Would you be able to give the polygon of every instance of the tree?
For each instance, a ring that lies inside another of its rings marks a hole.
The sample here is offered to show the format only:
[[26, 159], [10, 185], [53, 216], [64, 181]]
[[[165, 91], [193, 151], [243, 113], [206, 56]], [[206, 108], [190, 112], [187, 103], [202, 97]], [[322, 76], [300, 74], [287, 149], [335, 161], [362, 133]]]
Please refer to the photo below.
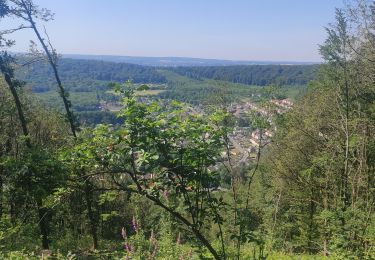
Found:
[[[46, 31], [45, 32], [47, 40], [43, 38], [36, 24], [36, 19], [39, 19], [45, 22], [47, 22], [53, 19], [53, 14], [48, 9], [40, 8], [34, 4], [32, 0], [2, 0], [1, 3], [3, 13], [2, 17], [6, 16], [15, 17], [27, 22], [27, 25], [21, 25], [14, 29], [6, 30], [1, 32], [0, 35], [8, 34], [18, 30], [27, 29], [29, 28], [33, 30], [39, 42], [40, 43], [50, 65], [53, 70], [54, 76], [56, 80], [59, 92], [64, 104], [65, 111], [70, 125], [73, 136], [77, 136], [77, 128], [75, 124], [70, 102], [68, 99], [68, 94], [62, 84], [58, 70], [58, 56], [55, 49], [53, 47]], [[34, 54], [39, 54], [33, 41], [31, 47]]]
[[[201, 115], [191, 116], [179, 104], [174, 102], [162, 108], [156, 103], [145, 104], [137, 102], [131, 91], [124, 91], [124, 108], [120, 114], [125, 122], [116, 132], [107, 126], [98, 126], [89, 144], [85, 144], [81, 154], [87, 159], [92, 160], [91, 165], [100, 165], [93, 173], [105, 172], [117, 189], [141, 195], [172, 215], [194, 235], [196, 239], [206, 247], [216, 259], [225, 258], [225, 252], [223, 247], [221, 256], [205, 236], [202, 230], [209, 219], [221, 226], [223, 220], [219, 212], [224, 205], [221, 199], [216, 197], [213, 193], [218, 184], [218, 175], [210, 168], [215, 165], [220, 153], [222, 145], [222, 132], [215, 122], [221, 121], [221, 114], [214, 114], [207, 122]], [[169, 202], [170, 197], [182, 202], [181, 208]]]
[[[45, 203], [47, 199], [63, 181], [62, 172], [56, 159], [50, 149], [54, 142], [51, 139], [49, 132], [55, 127], [59, 129], [57, 133], [65, 128], [59, 123], [52, 125], [48, 124], [48, 117], [52, 122], [53, 113], [47, 115], [38, 109], [30, 109], [34, 101], [25, 102], [25, 97], [19, 95], [20, 89], [14, 89], [17, 100], [14, 104], [15, 110], [13, 110], [11, 105], [2, 111], [7, 111], [7, 115], [3, 117], [4, 133], [6, 133], [5, 142], [1, 148], [1, 191], [6, 187], [6, 193], [1, 195], [2, 199], [7, 198], [7, 203], [5, 207], [2, 203], [2, 214], [10, 213], [13, 225], [16, 227], [17, 220], [20, 216], [17, 215], [24, 210], [29, 208], [29, 216], [33, 215], [35, 207], [39, 217], [37, 223], [39, 226], [43, 249], [49, 249], [49, 219], [50, 213], [48, 207]], [[4, 72], [9, 82], [13, 88], [16, 81], [11, 76], [11, 69]], [[20, 110], [24, 120], [18, 119], [18, 123], [12, 122], [12, 117], [15, 116], [16, 110], [19, 118]], [[28, 119], [32, 118], [32, 121], [27, 122], [25, 115], [28, 111]], [[1, 85], [1, 92], [5, 94], [5, 90]], [[43, 117], [45, 121], [41, 124], [40, 117]], [[20, 134], [17, 128], [22, 129]], [[5, 70], [6, 66], [1, 68]], [[2, 66], [8, 65], [3, 63]]]
[[375, 83], [372, 76], [373, 65], [369, 60], [368, 51], [362, 52], [362, 47], [368, 37], [363, 35], [363, 30], [357, 31], [346, 13], [342, 10], [336, 10], [336, 23], [327, 28], [328, 38], [320, 49], [326, 63], [322, 68], [316, 81], [311, 84], [308, 94], [297, 104], [291, 112], [282, 116], [279, 121], [277, 135], [271, 147], [267, 162], [270, 176], [277, 176], [273, 178], [274, 192], [280, 195], [271, 202], [278, 201], [274, 208], [272, 230], [276, 246], [280, 246], [290, 251], [301, 252], [307, 251], [313, 253], [321, 252], [326, 255], [365, 258], [374, 253], [368, 243], [373, 241], [371, 227], [374, 216], [373, 191], [373, 162], [370, 155], [373, 145], [374, 132], [372, 115], [369, 108], [373, 106], [374, 88]]

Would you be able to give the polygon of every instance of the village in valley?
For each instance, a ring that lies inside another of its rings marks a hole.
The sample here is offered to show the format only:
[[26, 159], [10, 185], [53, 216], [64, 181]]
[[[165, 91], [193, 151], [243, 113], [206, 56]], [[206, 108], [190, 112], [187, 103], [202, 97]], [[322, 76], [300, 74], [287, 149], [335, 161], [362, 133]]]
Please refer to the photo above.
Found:
[[251, 160], [256, 159], [259, 147], [262, 149], [269, 144], [276, 129], [272, 119], [275, 114], [280, 114], [285, 112], [293, 107], [293, 102], [288, 99], [277, 100], [273, 99], [264, 106], [260, 106], [254, 102], [234, 103], [229, 106], [228, 110], [233, 116], [239, 120], [246, 120], [250, 115], [250, 113], [255, 113], [269, 122], [269, 128], [263, 130], [255, 129], [249, 124], [235, 126], [229, 137], [230, 143], [231, 141], [230, 151], [233, 163], [232, 164], [236, 167], [241, 167], [245, 166], [251, 162]]

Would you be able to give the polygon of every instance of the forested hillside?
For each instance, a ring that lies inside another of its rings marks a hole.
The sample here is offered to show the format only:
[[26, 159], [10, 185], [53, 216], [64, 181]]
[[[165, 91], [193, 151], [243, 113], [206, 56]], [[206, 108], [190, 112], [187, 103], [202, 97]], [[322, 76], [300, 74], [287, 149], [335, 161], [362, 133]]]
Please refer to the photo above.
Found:
[[201, 79], [205, 78], [210, 79], [226, 81], [251, 85], [263, 86], [272, 84], [281, 85], [305, 85], [314, 78], [319, 67], [319, 65], [249, 65], [245, 66], [238, 66], [194, 67], [183, 67], [171, 68], [172, 71], [185, 76], [195, 79]]
[[[90, 60], [64, 59], [59, 60], [59, 72], [66, 88], [72, 91], [79, 92], [91, 92], [98, 88], [101, 89], [107, 89], [108, 82], [124, 82], [131, 80], [135, 83], [166, 83], [166, 78], [151, 67], [147, 67], [133, 64], [108, 62]], [[43, 62], [32, 62], [24, 56], [20, 56], [20, 64], [24, 63], [28, 65], [22, 67], [21, 71], [18, 71], [17, 76], [31, 85], [34, 92], [44, 92], [52, 90], [54, 88], [53, 71], [47, 63]]]
[[[245, 100], [251, 100], [255, 101], [260, 99], [269, 86], [250, 85], [221, 80], [214, 80], [203, 78], [198, 80], [183, 76], [169, 70], [164, 70], [159, 72], [166, 76], [167, 80], [167, 88], [157, 96], [163, 99], [176, 100], [195, 105], [209, 104], [216, 101], [214, 99], [221, 95], [225, 96], [228, 102], [232, 102], [234, 103]], [[288, 98], [295, 100], [302, 96], [306, 92], [307, 84], [303, 85], [289, 85], [275, 86], [275, 94], [279, 99]]]
[[[40, 23], [52, 20], [52, 13], [29, 0], [0, 0], [0, 19], [9, 18], [20, 22], [20, 27], [0, 32], [0, 259], [135, 259], [164, 260], [213, 259], [218, 260], [277, 259], [375, 259], [375, 32], [374, 2], [349, 1], [346, 9], [337, 9], [335, 21], [327, 27], [327, 40], [318, 48], [324, 63], [318, 67], [285, 66], [157, 69], [133, 65], [60, 59], [50, 41], [47, 32], [41, 37]], [[33, 55], [45, 61], [43, 65], [35, 63], [25, 67], [23, 61], [8, 52], [14, 47], [13, 33], [32, 28], [37, 40]], [[97, 113], [97, 109], [116, 122], [84, 124], [78, 120], [79, 113]], [[93, 91], [91, 83], [105, 84]], [[299, 93], [301, 83], [309, 86]], [[124, 82], [135, 75], [138, 80]], [[233, 83], [240, 79], [246, 82]]]
[[[167, 70], [192, 79], [199, 80], [210, 79], [250, 85], [263, 86], [274, 84], [283, 86], [298, 85], [305, 85], [315, 77], [319, 65], [257, 65], [235, 66], [201, 67], [183, 67], [157, 68], [132, 64], [110, 62], [91, 60], [61, 59], [59, 65], [59, 70], [67, 88], [72, 91], [81, 92], [89, 92], [98, 87], [102, 89], [106, 89], [106, 83], [111, 82], [125, 82], [130, 79], [135, 83], [166, 83], [168, 79], [162, 71]], [[51, 80], [53, 71], [46, 63], [40, 62], [35, 62], [29, 63], [29, 59], [21, 56], [19, 62], [28, 64], [19, 71], [17, 76], [31, 85], [34, 92], [45, 92], [53, 89], [53, 81]]]

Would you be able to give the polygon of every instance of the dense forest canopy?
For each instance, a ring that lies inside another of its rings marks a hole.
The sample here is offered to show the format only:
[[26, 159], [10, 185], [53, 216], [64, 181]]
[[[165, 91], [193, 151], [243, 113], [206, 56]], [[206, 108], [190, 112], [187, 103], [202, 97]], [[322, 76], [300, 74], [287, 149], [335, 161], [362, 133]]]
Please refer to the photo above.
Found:
[[[157, 69], [135, 65], [64, 59], [59, 58], [47, 35], [42, 37], [38, 24], [53, 19], [51, 12], [35, 5], [32, 0], [0, 0], [0, 19], [5, 17], [20, 20], [20, 27], [0, 31], [0, 259], [9, 259], [248, 259], [375, 259], [375, 78], [375, 3], [371, 1], [350, 1], [346, 9], [337, 9], [335, 21], [327, 27], [327, 38], [319, 49], [325, 64], [318, 66], [247, 66]], [[7, 52], [14, 44], [12, 32], [31, 29], [35, 35], [33, 55], [46, 62], [22, 66], [25, 62]], [[116, 123], [84, 125], [77, 118], [78, 111], [95, 117], [115, 117]], [[293, 85], [292, 93], [307, 83], [309, 88], [293, 100], [280, 91], [287, 88], [283, 84]], [[40, 102], [42, 95], [58, 92], [48, 106]], [[93, 92], [89, 86], [94, 80], [106, 86]], [[81, 112], [73, 103], [87, 98]], [[107, 106], [108, 110], [95, 111], [95, 106]], [[122, 82], [137, 75], [139, 80]], [[32, 86], [34, 92], [25, 86]]]
[[182, 67], [172, 68], [171, 70], [179, 74], [195, 79], [201, 79], [205, 78], [210, 79], [226, 81], [251, 85], [255, 85], [264, 86], [272, 84], [281, 85], [303, 85], [314, 79], [319, 66], [320, 65], [247, 65], [245, 66], [233, 66], [199, 67]]
[[[93, 91], [93, 85], [99, 85], [102, 89], [106, 89], [108, 82], [126, 82], [127, 80], [131, 80], [135, 83], [165, 83], [167, 79], [153, 68], [134, 64], [120, 63], [86, 60], [61, 59], [59, 62], [59, 72], [66, 87], [72, 91], [83, 92], [87, 91], [88, 92]], [[49, 91], [54, 88], [53, 75], [53, 71], [48, 64], [41, 62], [35, 62], [23, 67], [18, 73], [18, 77], [31, 85], [34, 92], [44, 92]], [[20, 63], [27, 63], [28, 59], [21, 56], [20, 59]]]

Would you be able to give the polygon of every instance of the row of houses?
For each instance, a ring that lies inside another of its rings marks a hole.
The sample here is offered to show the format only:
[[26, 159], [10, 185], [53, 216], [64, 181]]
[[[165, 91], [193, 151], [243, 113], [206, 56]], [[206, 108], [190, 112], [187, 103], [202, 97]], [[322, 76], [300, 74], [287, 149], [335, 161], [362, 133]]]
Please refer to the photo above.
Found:
[[[255, 158], [259, 145], [260, 143], [262, 147], [268, 144], [271, 140], [274, 134], [276, 128], [272, 121], [270, 109], [261, 108], [260, 106], [255, 103], [251, 102], [246, 102], [242, 103], [233, 103], [228, 107], [228, 111], [233, 115], [238, 118], [243, 118], [248, 117], [251, 111], [255, 112], [259, 115], [267, 118], [267, 119], [271, 125], [271, 129], [261, 131], [258, 129], [254, 130], [250, 127], [235, 127], [233, 132], [231, 135], [232, 142], [231, 151], [232, 156], [234, 156], [235, 161], [240, 162], [244, 162], [243, 158]], [[273, 112], [282, 113], [293, 107], [293, 102], [287, 98], [282, 100], [270, 100], [275, 107], [270, 106]]]

